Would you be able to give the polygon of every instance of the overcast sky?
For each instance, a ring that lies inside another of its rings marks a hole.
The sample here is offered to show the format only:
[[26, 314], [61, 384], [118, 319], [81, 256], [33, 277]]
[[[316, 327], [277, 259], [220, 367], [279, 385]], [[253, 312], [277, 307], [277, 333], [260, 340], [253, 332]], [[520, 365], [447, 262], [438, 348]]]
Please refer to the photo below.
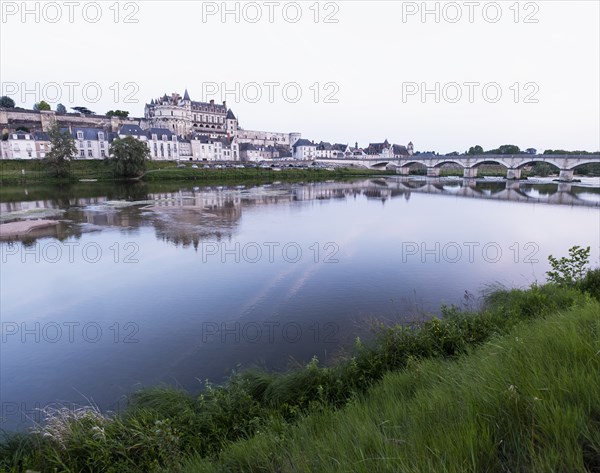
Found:
[[82, 2], [26, 2], [29, 13], [24, 14], [22, 2], [3, 1], [0, 40], [2, 94], [9, 94], [19, 106], [31, 108], [34, 102], [43, 99], [69, 107], [86, 106], [100, 114], [112, 109], [128, 109], [132, 116], [143, 116], [144, 104], [157, 96], [188, 90], [193, 100], [226, 100], [245, 129], [288, 132], [299, 131], [308, 139], [364, 145], [384, 140], [404, 144], [412, 140], [417, 150], [462, 151], [477, 143], [488, 149], [504, 144], [516, 144], [522, 147], [600, 150], [600, 1], [474, 2], [395, 2], [391, 1], [283, 2], [194, 2], [190, 1]]

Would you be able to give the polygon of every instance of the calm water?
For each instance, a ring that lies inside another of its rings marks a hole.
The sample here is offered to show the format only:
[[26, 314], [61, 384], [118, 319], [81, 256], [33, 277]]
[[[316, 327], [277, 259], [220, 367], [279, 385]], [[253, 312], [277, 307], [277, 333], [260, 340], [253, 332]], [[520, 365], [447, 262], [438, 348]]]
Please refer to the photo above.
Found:
[[91, 184], [68, 187], [5, 187], [0, 190], [2, 221], [41, 217], [62, 220], [58, 227], [39, 231], [25, 241], [1, 241], [1, 367], [2, 429], [22, 428], [40, 417], [35, 409], [53, 402], [88, 404], [91, 400], [105, 410], [122, 408], [124, 396], [137, 388], [166, 383], [197, 391], [205, 379], [220, 381], [238, 367], [261, 366], [279, 370], [316, 355], [325, 362], [350, 346], [357, 335], [366, 336], [371, 320], [411, 322], [439, 312], [440, 304], [475, 305], [488, 285], [520, 287], [545, 279], [548, 254], [563, 255], [575, 244], [592, 246], [592, 264], [599, 265], [600, 219], [600, 179], [586, 179], [582, 184], [564, 185], [546, 181], [519, 183], [487, 180], [378, 178], [339, 183], [284, 184], [255, 187], [197, 187]]

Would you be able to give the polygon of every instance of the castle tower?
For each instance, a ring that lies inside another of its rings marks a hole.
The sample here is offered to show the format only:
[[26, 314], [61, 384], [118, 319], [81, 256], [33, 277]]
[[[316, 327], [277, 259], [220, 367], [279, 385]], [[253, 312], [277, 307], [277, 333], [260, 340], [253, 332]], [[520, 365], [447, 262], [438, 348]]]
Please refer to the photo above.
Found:
[[407, 148], [408, 153], [411, 157], [414, 153], [414, 147], [412, 141], [408, 143]]
[[238, 123], [238, 121], [230, 108], [227, 113], [226, 120], [226, 132], [229, 137], [233, 138], [237, 137]]
[[297, 141], [301, 139], [301, 133], [290, 133], [289, 135], [290, 147], [294, 146], [294, 145]]

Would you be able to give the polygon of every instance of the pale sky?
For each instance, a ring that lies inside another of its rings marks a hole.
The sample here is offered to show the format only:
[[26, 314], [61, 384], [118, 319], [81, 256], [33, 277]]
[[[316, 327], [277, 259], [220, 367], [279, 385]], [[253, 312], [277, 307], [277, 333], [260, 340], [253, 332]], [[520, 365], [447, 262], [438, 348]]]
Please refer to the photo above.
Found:
[[301, 133], [307, 139], [364, 145], [387, 140], [404, 145], [413, 140], [416, 150], [463, 151], [478, 143], [488, 150], [507, 143], [525, 147], [600, 150], [600, 1], [402, 2], [398, 1], [246, 2], [142, 1], [128, 2], [3, 2], [0, 37], [0, 95], [10, 95], [19, 106], [28, 108], [41, 99], [71, 107], [83, 105], [101, 114], [111, 109], [129, 110], [132, 116], [143, 116], [144, 103], [159, 96], [188, 89], [192, 100], [226, 100], [244, 129]]

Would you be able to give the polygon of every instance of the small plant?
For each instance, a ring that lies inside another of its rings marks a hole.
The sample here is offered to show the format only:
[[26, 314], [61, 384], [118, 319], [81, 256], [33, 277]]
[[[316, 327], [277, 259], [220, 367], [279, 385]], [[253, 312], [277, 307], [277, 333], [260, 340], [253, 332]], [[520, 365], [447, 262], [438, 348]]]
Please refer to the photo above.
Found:
[[569, 249], [569, 257], [561, 257], [559, 260], [551, 255], [548, 258], [553, 270], [547, 272], [548, 281], [563, 286], [573, 286], [584, 277], [587, 272], [587, 266], [589, 262], [590, 248], [589, 246], [585, 249], [579, 246], [575, 246]]

